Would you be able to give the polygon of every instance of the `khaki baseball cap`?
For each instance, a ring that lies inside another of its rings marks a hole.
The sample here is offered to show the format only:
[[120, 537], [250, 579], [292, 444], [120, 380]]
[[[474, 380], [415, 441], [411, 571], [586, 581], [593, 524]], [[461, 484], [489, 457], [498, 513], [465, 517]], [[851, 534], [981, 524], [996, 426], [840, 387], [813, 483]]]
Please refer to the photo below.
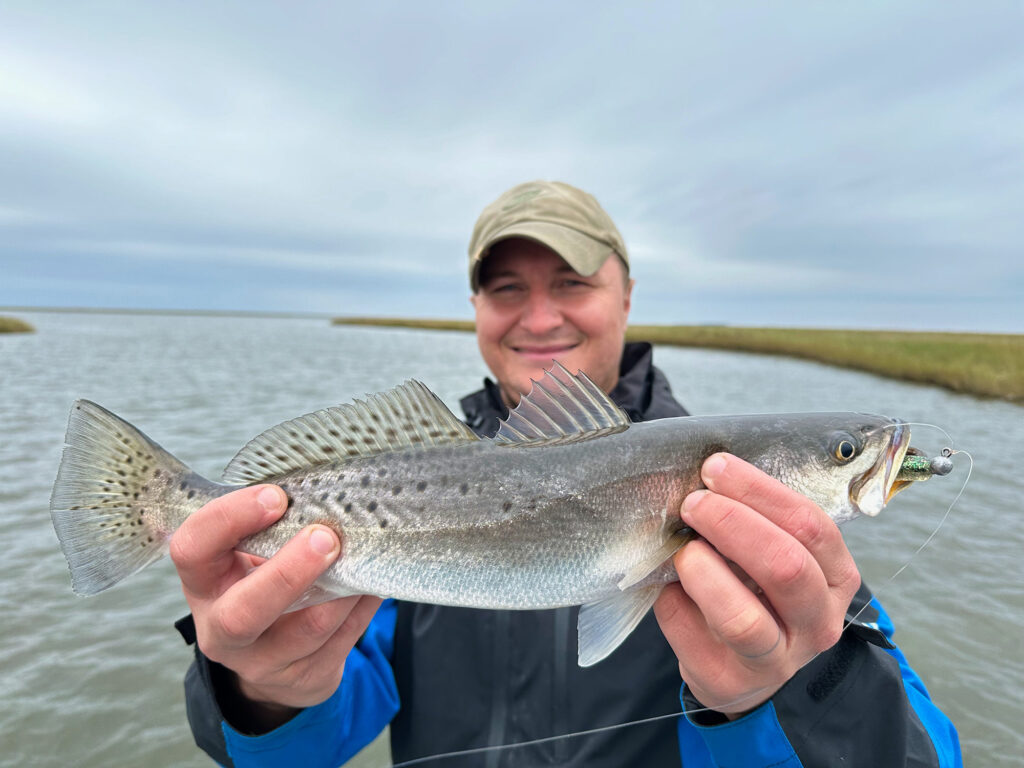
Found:
[[581, 275], [593, 275], [613, 252], [618, 255], [629, 272], [629, 260], [623, 239], [611, 219], [593, 196], [566, 183], [546, 181], [532, 181], [512, 187], [484, 209], [476, 222], [469, 246], [469, 274], [472, 291], [477, 291], [480, 264], [495, 244], [508, 238], [521, 237], [538, 242], [553, 250]]

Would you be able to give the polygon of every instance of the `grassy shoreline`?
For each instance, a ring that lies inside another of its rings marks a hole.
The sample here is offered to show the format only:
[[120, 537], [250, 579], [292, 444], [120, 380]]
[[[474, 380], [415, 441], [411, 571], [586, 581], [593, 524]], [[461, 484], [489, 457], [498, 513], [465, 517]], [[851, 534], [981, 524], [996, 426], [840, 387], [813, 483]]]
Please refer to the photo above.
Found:
[[[938, 386], [960, 393], [1024, 403], [1024, 335], [938, 332], [733, 327], [729, 326], [678, 326], [632, 325], [627, 332], [627, 339], [649, 341], [655, 344], [712, 348], [795, 357], [873, 373], [891, 378]], [[333, 318], [332, 324], [395, 327], [473, 332], [473, 321], [433, 319], [373, 318]]]
[[35, 328], [30, 324], [17, 318], [6, 316], [0, 316], [0, 333], [21, 333], [34, 332]]

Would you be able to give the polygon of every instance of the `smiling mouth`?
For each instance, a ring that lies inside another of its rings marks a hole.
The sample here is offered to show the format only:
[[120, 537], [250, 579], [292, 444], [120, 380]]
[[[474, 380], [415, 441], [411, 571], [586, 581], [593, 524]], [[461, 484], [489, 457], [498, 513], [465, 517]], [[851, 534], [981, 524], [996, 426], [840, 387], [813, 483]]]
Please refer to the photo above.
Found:
[[510, 345], [511, 349], [518, 354], [534, 357], [546, 357], [552, 359], [558, 355], [564, 354], [576, 348], [580, 344], [576, 343], [559, 345], [539, 345], [535, 346], [519, 345]]

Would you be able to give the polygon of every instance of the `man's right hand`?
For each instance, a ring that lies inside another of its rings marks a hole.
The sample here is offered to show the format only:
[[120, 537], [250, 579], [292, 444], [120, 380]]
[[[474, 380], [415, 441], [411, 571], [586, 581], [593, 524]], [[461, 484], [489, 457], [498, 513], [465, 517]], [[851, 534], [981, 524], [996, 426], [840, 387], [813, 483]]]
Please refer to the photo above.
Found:
[[238, 692], [247, 700], [247, 720], [261, 732], [282, 725], [302, 708], [327, 700], [339, 686], [347, 656], [368, 625], [382, 600], [368, 595], [347, 597], [284, 614], [337, 558], [342, 545], [332, 529], [318, 524], [305, 528], [267, 561], [235, 551], [238, 542], [277, 521], [286, 509], [287, 495], [277, 486], [261, 485], [241, 489], [212, 501], [187, 518], [171, 539], [170, 550], [195, 622], [198, 646], [207, 657], [235, 673]]

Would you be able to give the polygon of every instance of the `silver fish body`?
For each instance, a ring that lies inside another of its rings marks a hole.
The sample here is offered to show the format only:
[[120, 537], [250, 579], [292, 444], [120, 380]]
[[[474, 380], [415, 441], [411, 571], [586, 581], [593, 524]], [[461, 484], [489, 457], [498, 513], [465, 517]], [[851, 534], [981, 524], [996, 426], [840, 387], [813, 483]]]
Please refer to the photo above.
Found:
[[310, 414], [272, 428], [246, 446], [224, 472], [229, 484], [214, 483], [196, 475], [129, 424], [94, 404], [81, 400], [73, 407], [64, 458], [50, 505], [54, 523], [71, 568], [75, 590], [86, 595], [102, 590], [161, 556], [174, 529], [205, 502], [250, 482], [275, 482], [288, 493], [289, 509], [278, 523], [242, 542], [241, 550], [268, 558], [303, 527], [317, 522], [335, 528], [342, 540], [342, 553], [305, 603], [346, 594], [373, 594], [413, 601], [484, 608], [531, 609], [580, 604], [580, 664], [593, 664], [611, 652], [640, 620], [666, 582], [675, 579], [670, 556], [690, 537], [677, 512], [684, 497], [699, 486], [702, 460], [719, 450], [739, 455], [812, 499], [839, 523], [861, 514], [876, 515], [889, 499], [909, 441], [909, 429], [890, 418], [854, 413], [689, 417], [634, 424], [589, 380], [555, 368], [512, 413], [494, 439], [478, 439], [423, 386], [413, 382], [353, 404]]

